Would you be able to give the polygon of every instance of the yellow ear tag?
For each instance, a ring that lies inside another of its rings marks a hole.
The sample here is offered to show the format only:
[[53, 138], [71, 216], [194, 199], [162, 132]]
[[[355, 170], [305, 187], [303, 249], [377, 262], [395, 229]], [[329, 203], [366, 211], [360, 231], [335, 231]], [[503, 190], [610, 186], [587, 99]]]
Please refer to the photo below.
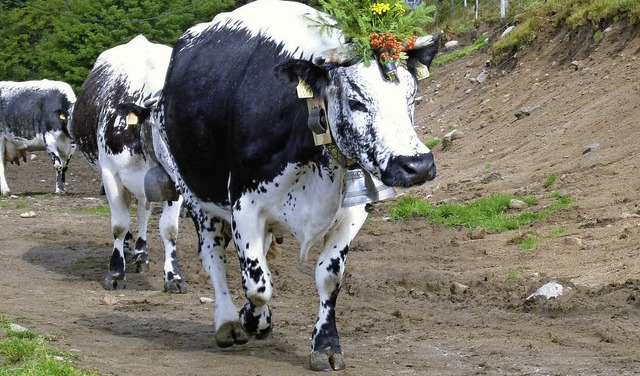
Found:
[[132, 112], [126, 116], [126, 125], [137, 125], [138, 123], [138, 117]]
[[66, 116], [65, 115], [61, 113], [59, 116], [60, 119], [62, 120], [66, 120]]
[[299, 98], [313, 98], [313, 91], [311, 87], [303, 80], [299, 77], [299, 83], [297, 87], [297, 94]]
[[419, 81], [420, 80], [427, 78], [430, 76], [429, 70], [427, 66], [419, 62], [417, 62], [416, 67], [416, 77]]

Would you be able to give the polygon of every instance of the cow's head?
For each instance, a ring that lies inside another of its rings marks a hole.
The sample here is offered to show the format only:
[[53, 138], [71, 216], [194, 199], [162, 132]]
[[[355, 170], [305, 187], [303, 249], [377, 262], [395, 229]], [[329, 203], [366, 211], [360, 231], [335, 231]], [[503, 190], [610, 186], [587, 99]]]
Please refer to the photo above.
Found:
[[65, 192], [66, 171], [71, 158], [76, 149], [76, 145], [70, 136], [68, 128], [69, 116], [72, 111], [72, 108], [59, 108], [49, 112], [46, 119], [45, 130], [43, 136], [46, 150], [53, 163], [53, 166], [56, 171], [56, 193], [61, 193]]
[[414, 103], [417, 92], [417, 81], [415, 75], [415, 62], [419, 61], [428, 66], [436, 54], [438, 34], [428, 46], [413, 50], [409, 56], [407, 67], [399, 67], [396, 73], [397, 79], [391, 80], [386, 76], [378, 63], [373, 63], [368, 66], [356, 59], [341, 57], [335, 58], [328, 54], [314, 58], [314, 62], [303, 60], [291, 60], [279, 66], [276, 71], [284, 74], [296, 82], [300, 79], [304, 80], [313, 90], [315, 98], [322, 98], [326, 101], [327, 118], [331, 133], [338, 148], [347, 158], [353, 160], [389, 186], [407, 187], [420, 184], [435, 178], [436, 170], [432, 153], [418, 137], [414, 129], [413, 117]]

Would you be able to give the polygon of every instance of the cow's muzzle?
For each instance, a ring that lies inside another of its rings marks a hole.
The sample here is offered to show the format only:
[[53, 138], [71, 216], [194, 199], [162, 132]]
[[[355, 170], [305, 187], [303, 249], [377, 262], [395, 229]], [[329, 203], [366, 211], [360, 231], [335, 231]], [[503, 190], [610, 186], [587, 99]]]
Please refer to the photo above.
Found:
[[404, 187], [408, 187], [425, 183], [427, 181], [433, 180], [436, 176], [436, 168], [432, 153], [426, 153], [413, 156], [402, 156], [392, 157], [389, 161], [386, 168], [382, 173], [382, 182], [389, 186]]

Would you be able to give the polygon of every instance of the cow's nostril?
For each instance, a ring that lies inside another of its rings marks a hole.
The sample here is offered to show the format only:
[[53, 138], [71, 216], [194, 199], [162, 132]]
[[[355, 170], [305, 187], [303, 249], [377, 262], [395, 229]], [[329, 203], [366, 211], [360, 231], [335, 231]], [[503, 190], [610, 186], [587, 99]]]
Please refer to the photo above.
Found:
[[426, 153], [413, 156], [399, 156], [390, 159], [386, 169], [382, 172], [382, 181], [387, 185], [392, 186], [409, 187], [414, 185], [418, 185], [435, 178], [436, 174], [436, 169], [432, 153]]

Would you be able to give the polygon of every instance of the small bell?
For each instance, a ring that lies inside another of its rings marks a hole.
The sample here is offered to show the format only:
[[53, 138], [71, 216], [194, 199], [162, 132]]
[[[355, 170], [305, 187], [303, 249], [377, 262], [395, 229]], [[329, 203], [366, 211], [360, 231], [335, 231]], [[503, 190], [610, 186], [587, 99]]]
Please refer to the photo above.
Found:
[[391, 187], [387, 186], [358, 165], [347, 169], [345, 183], [345, 195], [343, 199], [342, 207], [347, 207], [376, 202], [396, 195], [395, 190]]

